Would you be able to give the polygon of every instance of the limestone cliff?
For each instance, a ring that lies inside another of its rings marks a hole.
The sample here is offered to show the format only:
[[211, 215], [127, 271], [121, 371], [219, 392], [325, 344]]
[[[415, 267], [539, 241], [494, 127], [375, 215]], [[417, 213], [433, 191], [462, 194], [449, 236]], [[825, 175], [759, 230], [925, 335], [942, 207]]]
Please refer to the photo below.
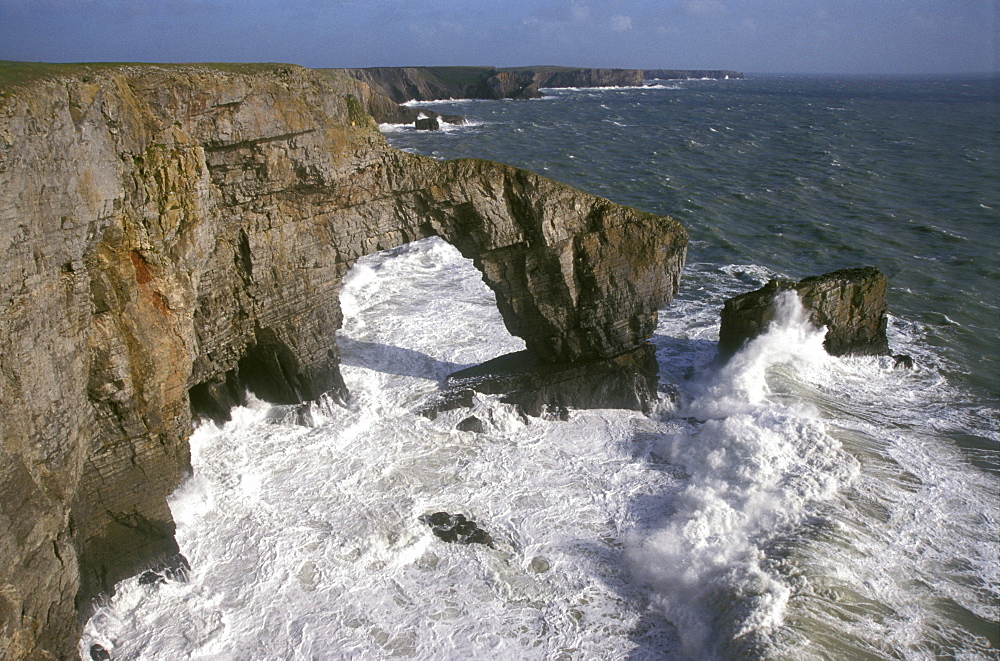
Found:
[[641, 346], [676, 289], [687, 237], [675, 221], [620, 206], [519, 169], [477, 160], [438, 162], [388, 148], [359, 98], [357, 81], [289, 66], [158, 66], [76, 67], [7, 89], [0, 96], [0, 531], [0, 646], [6, 658], [71, 657], [79, 632], [77, 614], [97, 592], [176, 548], [166, 498], [188, 468], [192, 407], [208, 414], [224, 412], [248, 387], [272, 402], [299, 402], [327, 393], [345, 397], [334, 335], [343, 320], [338, 298], [340, 280], [359, 256], [433, 235], [441, 236], [474, 261], [495, 294], [506, 325], [542, 360], [565, 362], [618, 356]]

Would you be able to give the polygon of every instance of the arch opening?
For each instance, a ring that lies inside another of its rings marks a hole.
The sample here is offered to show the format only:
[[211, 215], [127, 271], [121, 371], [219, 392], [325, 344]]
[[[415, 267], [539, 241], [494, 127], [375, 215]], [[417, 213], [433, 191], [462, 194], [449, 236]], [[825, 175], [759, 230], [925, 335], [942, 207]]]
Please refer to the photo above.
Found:
[[434, 236], [370, 254], [358, 260], [343, 278], [339, 298], [343, 321], [337, 334], [341, 371], [352, 396], [369, 397], [375, 393], [402, 406], [440, 388], [452, 373], [501, 355], [525, 350], [525, 342], [509, 333], [500, 314], [495, 295], [485, 283], [475, 264], [442, 238]]

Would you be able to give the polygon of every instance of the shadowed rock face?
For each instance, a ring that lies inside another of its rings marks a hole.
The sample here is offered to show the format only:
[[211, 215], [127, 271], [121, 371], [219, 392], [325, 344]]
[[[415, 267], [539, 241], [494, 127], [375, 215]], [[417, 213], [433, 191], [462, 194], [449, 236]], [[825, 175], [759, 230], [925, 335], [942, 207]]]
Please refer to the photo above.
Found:
[[828, 353], [836, 356], [849, 354], [868, 355], [884, 355], [889, 353], [886, 332], [887, 321], [886, 300], [887, 278], [873, 267], [840, 270], [823, 275], [807, 278], [797, 283], [784, 280], [772, 280], [762, 288], [730, 299], [725, 302], [721, 317], [719, 352], [725, 356], [735, 353], [743, 344], [764, 332], [776, 314], [775, 300], [779, 291], [795, 290], [814, 325], [828, 328], [824, 346]]
[[192, 408], [222, 418], [248, 387], [274, 402], [291, 403], [344, 392], [334, 336], [342, 321], [338, 297], [341, 278], [360, 256], [437, 234], [453, 244], [481, 270], [507, 325], [540, 360], [558, 363], [613, 358], [640, 347], [677, 288], [687, 237], [677, 222], [610, 203], [522, 170], [484, 161], [439, 162], [389, 149], [354, 93], [361, 83], [292, 67], [124, 67], [35, 83], [0, 95], [0, 535], [0, 646], [10, 658], [74, 656], [79, 632], [77, 614], [95, 593], [177, 551], [166, 497], [188, 469]]

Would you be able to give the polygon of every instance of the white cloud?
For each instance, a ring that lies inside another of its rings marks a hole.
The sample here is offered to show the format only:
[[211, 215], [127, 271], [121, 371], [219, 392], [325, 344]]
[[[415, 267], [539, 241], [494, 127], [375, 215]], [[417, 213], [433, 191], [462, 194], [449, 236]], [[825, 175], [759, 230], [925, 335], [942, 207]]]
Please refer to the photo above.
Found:
[[632, 20], [630, 16], [615, 15], [610, 18], [611, 24], [611, 28], [615, 31], [624, 31], [632, 29]]

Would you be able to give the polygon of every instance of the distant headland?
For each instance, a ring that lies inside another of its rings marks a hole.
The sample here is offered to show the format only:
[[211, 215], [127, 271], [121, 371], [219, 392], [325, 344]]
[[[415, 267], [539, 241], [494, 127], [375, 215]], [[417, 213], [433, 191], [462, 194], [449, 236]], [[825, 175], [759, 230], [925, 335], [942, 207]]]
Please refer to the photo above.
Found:
[[741, 72], [722, 70], [583, 68], [548, 66], [510, 68], [452, 66], [454, 67], [386, 67], [347, 69], [340, 70], [365, 83], [397, 103], [451, 99], [526, 99], [542, 97], [542, 88], [595, 87], [637, 87], [643, 85], [644, 80], [725, 79], [744, 78]]

